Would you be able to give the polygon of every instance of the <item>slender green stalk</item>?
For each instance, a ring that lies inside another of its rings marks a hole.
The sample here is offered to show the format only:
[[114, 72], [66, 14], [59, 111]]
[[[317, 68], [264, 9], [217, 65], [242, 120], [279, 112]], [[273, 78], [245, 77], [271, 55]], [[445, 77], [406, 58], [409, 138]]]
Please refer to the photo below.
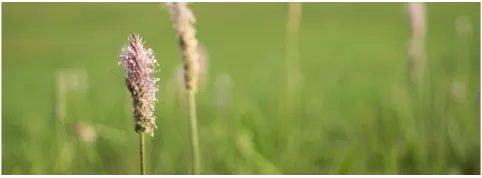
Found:
[[196, 109], [196, 105], [195, 92], [191, 90], [189, 92], [189, 112], [190, 122], [191, 142], [191, 148], [192, 154], [191, 152], [192, 159], [192, 163], [193, 175], [197, 175], [201, 174], [201, 164], [200, 166], [201, 161], [200, 154], [198, 133], [197, 122]]
[[139, 142], [140, 150], [139, 148], [140, 154], [140, 167], [141, 175], [145, 175], [146, 174], [145, 163], [145, 138], [144, 133], [140, 132], [139, 135]]
[[[54, 108], [55, 126], [57, 139], [58, 149], [61, 150], [64, 146], [66, 142], [66, 138], [65, 137], [66, 133], [66, 129], [65, 125], [66, 123], [65, 119], [66, 111], [66, 90], [63, 75], [63, 73], [58, 73], [56, 77], [56, 83], [54, 91], [55, 92], [54, 97]], [[60, 171], [61, 174], [65, 173], [64, 170], [66, 169], [65, 164], [62, 163], [65, 158], [64, 154], [59, 154], [58, 162]]]
[[[287, 129], [296, 125], [298, 129], [297, 130], [296, 135], [292, 135], [294, 138], [301, 137], [303, 126], [303, 120], [299, 116], [299, 112], [298, 112], [301, 100], [302, 80], [302, 73], [300, 67], [299, 33], [300, 31], [302, 15], [302, 2], [289, 2], [287, 12], [288, 13], [286, 25], [285, 44], [286, 80], [286, 84], [284, 88], [286, 88], [285, 95], [281, 98], [284, 98], [284, 102], [281, 102], [282, 106], [280, 111], [281, 117], [289, 118], [289, 119], [280, 124], [281, 129]], [[278, 139], [285, 139], [286, 135], [279, 135]], [[282, 156], [281, 159], [290, 159], [292, 158]], [[302, 139], [294, 139], [300, 142]], [[300, 145], [303, 143], [299, 143], [296, 145]], [[294, 148], [292, 149], [297, 149], [302, 147]], [[301, 151], [300, 149], [295, 152]]]
[[297, 105], [292, 101], [296, 98], [295, 93], [299, 90], [301, 77], [299, 53], [299, 41], [298, 36], [301, 22], [302, 4], [299, 2], [289, 2], [288, 5], [288, 17], [286, 29], [287, 29], [286, 34], [286, 58], [287, 90], [287, 103], [289, 103], [285, 110], [289, 113], [294, 105]]

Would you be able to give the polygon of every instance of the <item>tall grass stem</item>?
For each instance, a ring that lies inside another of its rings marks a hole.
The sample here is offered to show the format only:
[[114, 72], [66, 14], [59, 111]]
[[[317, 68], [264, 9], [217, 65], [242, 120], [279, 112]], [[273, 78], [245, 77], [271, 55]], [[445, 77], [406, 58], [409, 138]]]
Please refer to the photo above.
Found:
[[300, 72], [301, 72], [300, 68], [299, 49], [299, 38], [298, 36], [300, 28], [301, 21], [302, 5], [300, 2], [289, 2], [288, 5], [288, 16], [286, 30], [287, 28], [286, 35], [286, 60], [287, 78], [288, 100], [289, 104], [293, 98], [293, 92], [300, 88], [301, 77]]
[[145, 138], [144, 133], [140, 132], [139, 135], [139, 145], [140, 161], [140, 167], [141, 175], [145, 175], [146, 174], [145, 161]]
[[197, 175], [201, 174], [201, 161], [199, 145], [198, 129], [197, 124], [196, 102], [195, 96], [195, 92], [193, 91], [189, 91], [189, 110], [190, 126], [191, 138], [192, 164], [193, 174]]

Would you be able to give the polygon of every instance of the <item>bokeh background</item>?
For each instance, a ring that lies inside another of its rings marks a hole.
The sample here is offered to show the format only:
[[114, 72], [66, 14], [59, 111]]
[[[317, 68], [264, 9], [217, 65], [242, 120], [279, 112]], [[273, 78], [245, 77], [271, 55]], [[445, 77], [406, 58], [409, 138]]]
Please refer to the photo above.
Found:
[[[209, 52], [207, 74], [197, 100], [203, 174], [480, 174], [480, 3], [427, 3], [426, 66], [422, 94], [416, 95], [408, 77], [408, 49], [411, 33], [406, 3], [303, 3], [301, 22], [299, 29], [299, 63], [295, 86], [287, 85], [290, 63], [285, 53], [288, 3], [193, 3], [191, 7], [196, 17], [197, 36]], [[161, 3], [2, 3], [2, 174], [138, 174], [138, 137], [133, 128], [130, 97], [124, 85], [122, 67], [118, 65], [118, 57], [130, 33], [138, 32], [146, 42], [145, 46], [153, 49], [162, 69], [156, 76], [161, 78], [156, 108], [157, 126], [155, 137], [147, 137], [148, 174], [188, 174], [190, 169], [188, 117], [179, 83], [180, 52], [167, 8]]]

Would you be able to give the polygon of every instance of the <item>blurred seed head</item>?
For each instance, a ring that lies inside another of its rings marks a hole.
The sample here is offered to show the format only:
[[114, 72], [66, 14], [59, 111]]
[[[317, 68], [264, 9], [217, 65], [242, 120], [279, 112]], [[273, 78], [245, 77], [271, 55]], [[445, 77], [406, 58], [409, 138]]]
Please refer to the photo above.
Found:
[[424, 3], [420, 2], [409, 2], [407, 7], [408, 9], [409, 20], [412, 33], [411, 40], [409, 48], [409, 54], [410, 58], [409, 62], [412, 81], [416, 84], [420, 84], [422, 82], [423, 74], [423, 62], [424, 48], [424, 44], [426, 29], [426, 17]]
[[125, 80], [125, 84], [131, 94], [133, 102], [134, 126], [136, 133], [144, 132], [153, 136], [155, 127], [156, 129], [154, 111], [156, 99], [156, 93], [158, 90], [158, 84], [159, 79], [154, 77], [154, 73], [157, 72], [157, 67], [159, 66], [151, 49], [145, 49], [143, 45], [144, 43], [139, 35], [140, 34], [132, 33], [129, 39], [129, 44], [126, 49], [124, 48], [118, 64], [123, 64], [126, 76]]
[[408, 5], [408, 14], [412, 29], [412, 34], [417, 37], [423, 37], [425, 34], [426, 30], [425, 7], [423, 2], [409, 2]]
[[[208, 86], [207, 84], [208, 80], [208, 53], [207, 49], [204, 44], [199, 43], [198, 46], [198, 51], [199, 53], [198, 58], [198, 62], [196, 63], [197, 67], [199, 70], [195, 71], [197, 72], [197, 76], [199, 76], [199, 89], [202, 89]], [[184, 75], [184, 70], [182, 65], [180, 65], [176, 70], [177, 81], [178, 81], [180, 88], [181, 91], [184, 92], [186, 91], [185, 86], [186, 81]]]
[[215, 95], [215, 100], [216, 108], [219, 110], [226, 110], [231, 105], [232, 93], [232, 80], [229, 74], [225, 73], [222, 73], [217, 75], [214, 82]]
[[199, 50], [198, 42], [195, 36], [196, 32], [194, 26], [195, 20], [194, 16], [192, 12], [188, 7], [188, 3], [184, 2], [174, 2], [170, 3], [167, 3], [168, 8], [169, 8], [174, 29], [176, 30], [180, 45], [182, 53], [185, 87], [188, 91], [197, 92], [198, 87], [199, 73], [200, 68], [199, 55]]
[[422, 49], [423, 46], [421, 46], [425, 37], [426, 28], [425, 15], [425, 11], [424, 4], [420, 2], [409, 2], [408, 5], [409, 19], [412, 33], [410, 51], [409, 53], [411, 57], [416, 59], [421, 57]]
[[179, 31], [182, 30], [177, 28], [182, 24], [180, 24], [182, 20], [181, 18], [186, 18], [185, 21], [186, 19], [189, 23], [194, 24], [196, 21], [195, 17], [192, 12], [188, 7], [189, 2], [166, 2], [166, 4], [171, 15], [171, 19], [173, 20], [173, 28], [176, 29], [177, 32], [181, 32]]
[[88, 89], [88, 85], [87, 72], [83, 69], [61, 69], [56, 72], [55, 77], [55, 82], [53, 100], [54, 104], [53, 109], [55, 119], [62, 122], [66, 116], [66, 97], [69, 92], [82, 92]]
[[77, 121], [71, 126], [73, 126], [74, 134], [78, 139], [84, 143], [91, 144], [95, 142], [97, 137], [97, 135], [95, 129], [91, 126], [85, 123], [78, 121]]
[[466, 88], [465, 83], [459, 80], [453, 80], [450, 86], [450, 91], [452, 98], [459, 100], [465, 98], [465, 94]]
[[67, 91], [81, 92], [86, 90], [88, 88], [87, 73], [85, 69], [62, 69], [57, 72], [57, 81], [59, 84], [59, 86]]

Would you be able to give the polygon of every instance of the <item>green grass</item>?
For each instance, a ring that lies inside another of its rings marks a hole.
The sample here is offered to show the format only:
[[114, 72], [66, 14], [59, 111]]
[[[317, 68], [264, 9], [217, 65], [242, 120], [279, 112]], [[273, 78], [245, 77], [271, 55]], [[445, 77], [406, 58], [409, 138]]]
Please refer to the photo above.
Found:
[[[287, 9], [286, 3], [194, 3], [192, 8], [197, 18], [198, 37], [209, 49], [209, 87], [198, 95], [198, 117], [203, 174], [480, 174], [480, 3], [428, 3], [427, 70], [426, 90], [423, 103], [419, 108], [409, 90], [406, 67], [408, 45], [410, 34], [404, 3], [304, 3], [300, 33], [300, 55], [303, 86], [297, 93], [299, 101], [290, 117], [281, 109], [285, 88], [285, 53], [284, 44]], [[180, 109], [172, 81], [175, 68], [180, 64], [180, 54], [168, 12], [157, 3], [2, 3], [2, 174], [138, 174], [138, 140], [133, 128], [129, 97], [122, 78], [115, 74], [122, 74], [121, 66], [117, 66], [118, 57], [131, 32], [139, 32], [146, 41], [146, 46], [153, 49], [161, 67], [158, 76], [161, 80], [156, 111], [158, 128], [154, 138], [146, 137], [147, 174], [188, 174], [190, 169], [188, 118], [185, 110]], [[88, 76], [88, 89], [83, 92], [70, 92], [67, 96], [66, 126], [55, 123], [53, 113], [54, 76], [57, 70], [63, 68], [86, 69]], [[214, 79], [221, 73], [227, 74], [232, 78], [233, 88], [230, 106], [224, 110], [216, 109]], [[77, 120], [89, 123], [96, 129], [98, 136], [96, 143], [91, 145], [80, 142], [72, 134], [71, 123]], [[472, 25], [472, 35], [466, 39], [456, 36], [455, 21], [460, 14], [468, 16]], [[451, 97], [449, 85], [455, 77], [466, 85], [465, 97], [457, 100]]]

